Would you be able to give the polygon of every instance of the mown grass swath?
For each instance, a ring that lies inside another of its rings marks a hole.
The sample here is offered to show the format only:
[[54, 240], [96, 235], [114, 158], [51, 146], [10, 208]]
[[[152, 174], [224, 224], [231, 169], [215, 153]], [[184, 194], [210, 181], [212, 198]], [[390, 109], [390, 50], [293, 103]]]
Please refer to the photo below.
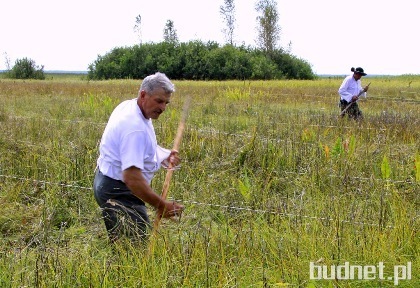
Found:
[[[310, 281], [309, 262], [319, 260], [327, 266], [348, 262], [360, 265], [374, 265], [381, 261], [388, 267], [413, 262], [413, 280], [400, 282], [400, 287], [414, 287], [419, 284], [419, 224], [420, 142], [419, 138], [420, 78], [408, 76], [372, 78], [368, 99], [360, 104], [365, 116], [363, 123], [339, 118], [337, 90], [342, 78], [327, 78], [314, 81], [243, 81], [209, 82], [175, 81], [177, 90], [167, 111], [154, 123], [159, 143], [166, 147], [172, 146], [185, 97], [191, 94], [192, 100], [181, 146], [183, 165], [173, 175], [169, 195], [185, 205], [186, 209], [179, 223], [162, 221], [152, 254], [147, 254], [147, 245], [122, 242], [110, 247], [91, 188], [99, 141], [110, 113], [120, 101], [135, 97], [140, 82], [135, 80], [87, 81], [76, 77], [48, 78], [44, 81], [0, 80], [0, 200], [2, 207], [0, 218], [0, 287], [270, 287], [281, 284], [306, 287], [335, 285], [339, 287], [386, 287], [394, 285], [392, 281]], [[162, 190], [166, 171], [160, 171], [151, 184], [158, 193]]]

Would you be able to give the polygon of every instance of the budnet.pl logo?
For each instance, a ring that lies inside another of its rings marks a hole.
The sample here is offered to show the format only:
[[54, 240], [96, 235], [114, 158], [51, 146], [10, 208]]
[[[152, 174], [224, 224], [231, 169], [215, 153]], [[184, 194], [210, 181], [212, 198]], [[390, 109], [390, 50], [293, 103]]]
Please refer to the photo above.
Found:
[[408, 261], [406, 265], [399, 265], [393, 266], [392, 272], [390, 271], [385, 272], [386, 268], [383, 262], [379, 262], [378, 265], [352, 265], [348, 262], [346, 262], [342, 265], [332, 265], [328, 267], [327, 265], [321, 265], [310, 261], [310, 280], [335, 280], [333, 279], [341, 280], [377, 280], [375, 279], [393, 281], [394, 285], [398, 285], [401, 280], [411, 280], [411, 269], [412, 263]]

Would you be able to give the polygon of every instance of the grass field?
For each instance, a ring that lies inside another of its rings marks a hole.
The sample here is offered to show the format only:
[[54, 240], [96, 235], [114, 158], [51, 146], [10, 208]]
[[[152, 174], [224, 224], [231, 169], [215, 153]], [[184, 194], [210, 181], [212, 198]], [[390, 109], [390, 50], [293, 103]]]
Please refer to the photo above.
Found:
[[[183, 103], [188, 94], [193, 100], [180, 149], [183, 165], [172, 177], [169, 196], [187, 207], [179, 223], [163, 220], [156, 236], [142, 244], [121, 242], [113, 246], [108, 244], [105, 228], [91, 188], [98, 150], [98, 143], [110, 114], [119, 102], [136, 97], [140, 80], [122, 80], [93, 82], [76, 75], [49, 77], [44, 81], [0, 80], [0, 201], [2, 209], [0, 216], [0, 287], [420, 287], [419, 269], [420, 139], [420, 76], [364, 78], [363, 83], [371, 82], [368, 99], [359, 102], [365, 118], [361, 123], [339, 118], [337, 90], [343, 78], [325, 78], [314, 81], [248, 81], [208, 82], [174, 81], [177, 90], [167, 111], [154, 124], [159, 143], [165, 147], [172, 147]], [[326, 268], [346, 264], [377, 268], [363, 280], [317, 279], [310, 274], [310, 263]], [[160, 193], [166, 175], [164, 169], [153, 178], [152, 187]], [[380, 262], [384, 265], [384, 275], [378, 275]]]

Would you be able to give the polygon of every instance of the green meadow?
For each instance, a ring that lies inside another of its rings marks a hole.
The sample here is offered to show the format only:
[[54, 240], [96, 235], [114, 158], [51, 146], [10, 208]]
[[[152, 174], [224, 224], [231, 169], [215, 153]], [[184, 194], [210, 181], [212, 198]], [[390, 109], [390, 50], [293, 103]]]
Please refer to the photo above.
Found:
[[[123, 100], [135, 98], [140, 84], [139, 80], [88, 81], [81, 75], [47, 75], [47, 81], [0, 79], [0, 287], [420, 287], [419, 269], [420, 185], [420, 75], [362, 78], [363, 84], [371, 83], [367, 99], [359, 102], [365, 118], [360, 123], [339, 116], [337, 91], [343, 77], [322, 78], [314, 81], [175, 81], [176, 91], [166, 111], [154, 124], [159, 144], [164, 147], [172, 148], [184, 101], [189, 96], [192, 100], [180, 148], [182, 167], [173, 173], [168, 195], [186, 207], [179, 221], [163, 220], [155, 234], [146, 243], [134, 243], [122, 240], [114, 245], [109, 244], [100, 211], [93, 197], [92, 184], [99, 142], [109, 116], [115, 106]], [[354, 279], [343, 279], [330, 268], [346, 264], [375, 268]], [[151, 184], [157, 193], [161, 193], [166, 171], [160, 170]], [[310, 263], [317, 267], [311, 276]], [[384, 265], [383, 274], [379, 273], [379, 265]], [[149, 209], [152, 222], [154, 211]]]

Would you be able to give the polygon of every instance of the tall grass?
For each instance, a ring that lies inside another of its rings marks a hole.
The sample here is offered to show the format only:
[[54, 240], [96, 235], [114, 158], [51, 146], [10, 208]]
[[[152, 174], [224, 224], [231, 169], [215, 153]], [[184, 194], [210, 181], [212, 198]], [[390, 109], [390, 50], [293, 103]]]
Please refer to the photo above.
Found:
[[[339, 118], [337, 90], [342, 79], [322, 79], [314, 81], [245, 81], [209, 82], [175, 81], [177, 90], [166, 112], [154, 123], [159, 143], [171, 148], [185, 95], [194, 98], [180, 150], [183, 158], [182, 168], [174, 173], [169, 196], [183, 203], [186, 208], [180, 222], [163, 221], [156, 237], [145, 243], [122, 242], [112, 246], [108, 244], [106, 232], [91, 190], [99, 140], [112, 109], [121, 101], [135, 97], [140, 83], [132, 80], [94, 82], [71, 78], [50, 79], [46, 81], [0, 81], [0, 200], [2, 207], [0, 218], [0, 287], [335, 287], [394, 287], [393, 280], [309, 280], [309, 263], [317, 261], [323, 265], [338, 265], [348, 262], [355, 265], [375, 265], [384, 261], [386, 277], [393, 276], [391, 267], [412, 262], [412, 280], [400, 281], [399, 287], [419, 287], [419, 214], [420, 149], [419, 130], [420, 78], [407, 75], [403, 77], [373, 78], [368, 99], [360, 104], [366, 120], [357, 122]], [[151, 184], [157, 192], [161, 192], [165, 173], [160, 171]]]

